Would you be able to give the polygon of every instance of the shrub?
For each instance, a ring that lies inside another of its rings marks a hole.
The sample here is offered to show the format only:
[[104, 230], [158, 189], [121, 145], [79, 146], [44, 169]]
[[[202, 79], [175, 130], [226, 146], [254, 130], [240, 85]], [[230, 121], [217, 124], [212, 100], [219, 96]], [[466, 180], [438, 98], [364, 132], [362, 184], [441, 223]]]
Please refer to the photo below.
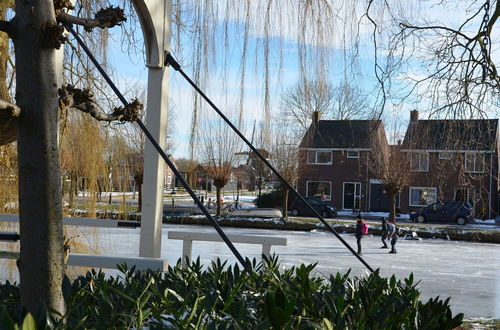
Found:
[[[283, 191], [281, 190], [275, 190], [268, 193], [264, 193], [259, 196], [255, 199], [255, 203], [257, 207], [262, 208], [267, 208], [282, 207], [283, 205]], [[295, 197], [294, 193], [290, 191], [289, 193], [288, 200], [289, 206]]]
[[[76, 329], [83, 328], [141, 328], [244, 329], [316, 329], [452, 329], [460, 325], [464, 315], [452, 315], [448, 301], [434, 298], [425, 303], [418, 300], [420, 295], [412, 275], [403, 281], [397, 280], [394, 276], [389, 279], [380, 277], [378, 271], [365, 277], [350, 277], [349, 273], [336, 275], [326, 279], [313, 275], [314, 265], [302, 265], [282, 271], [276, 257], [262, 262], [250, 261], [244, 270], [237, 265], [230, 266], [218, 259], [205, 269], [198, 260], [185, 267], [179, 263], [164, 273], [150, 271], [140, 272], [122, 266], [118, 277], [106, 276], [101, 272], [91, 271], [70, 283], [66, 280], [63, 286], [67, 303], [67, 313], [63, 321], [50, 318], [47, 313], [34, 317], [28, 316], [28, 322], [36, 319], [41, 328], [47, 327]], [[14, 326], [17, 306], [4, 302], [0, 316], [2, 323]], [[12, 297], [12, 286], [5, 290]]]

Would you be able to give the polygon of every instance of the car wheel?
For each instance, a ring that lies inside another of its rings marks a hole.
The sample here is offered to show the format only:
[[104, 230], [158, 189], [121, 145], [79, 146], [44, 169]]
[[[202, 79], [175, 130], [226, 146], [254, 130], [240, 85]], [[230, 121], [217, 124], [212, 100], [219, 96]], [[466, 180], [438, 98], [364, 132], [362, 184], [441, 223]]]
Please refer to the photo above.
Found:
[[293, 216], [298, 216], [299, 215], [299, 211], [297, 209], [293, 209], [292, 208], [291, 213]]
[[463, 217], [458, 217], [456, 220], [457, 224], [460, 225], [465, 225], [467, 222], [465, 218]]
[[417, 222], [420, 223], [424, 223], [425, 221], [425, 217], [422, 215], [418, 215], [416, 219]]

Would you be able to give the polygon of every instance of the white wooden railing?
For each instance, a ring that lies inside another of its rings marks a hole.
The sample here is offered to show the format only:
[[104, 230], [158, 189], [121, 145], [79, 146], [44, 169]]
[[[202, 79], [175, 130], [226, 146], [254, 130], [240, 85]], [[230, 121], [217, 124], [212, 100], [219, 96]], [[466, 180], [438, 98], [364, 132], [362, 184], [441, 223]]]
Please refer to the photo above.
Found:
[[[80, 266], [98, 268], [107, 268], [114, 269], [120, 264], [126, 263], [129, 268], [135, 266], [137, 270], [143, 270], [150, 269], [163, 271], [167, 271], [167, 262], [165, 259], [155, 258], [115, 256], [95, 255], [70, 253], [68, 258], [67, 265], [76, 266]], [[117, 228], [136, 228], [140, 227], [140, 222], [136, 221], [87, 218], [71, 218], [66, 217], [62, 219], [64, 225], [79, 226]], [[16, 214], [0, 214], [0, 222], [6, 222], [15, 223], [19, 222], [19, 216]], [[11, 259], [19, 259], [19, 251], [0, 251], [0, 258]], [[14, 233], [4, 233], [6, 237], [4, 241], [10, 241], [14, 244], [17, 240]], [[11, 240], [6, 236], [12, 236]]]
[[[168, 239], [177, 240], [183, 240], [182, 262], [186, 264], [186, 260], [191, 260], [193, 241], [223, 242], [222, 238], [216, 233], [206, 233], [182, 231], [168, 231]], [[281, 237], [257, 235], [235, 234], [227, 234], [227, 236], [232, 243], [258, 244], [262, 245], [262, 255], [268, 257], [270, 256], [271, 246], [275, 245], [286, 246], [287, 244], [287, 239]]]

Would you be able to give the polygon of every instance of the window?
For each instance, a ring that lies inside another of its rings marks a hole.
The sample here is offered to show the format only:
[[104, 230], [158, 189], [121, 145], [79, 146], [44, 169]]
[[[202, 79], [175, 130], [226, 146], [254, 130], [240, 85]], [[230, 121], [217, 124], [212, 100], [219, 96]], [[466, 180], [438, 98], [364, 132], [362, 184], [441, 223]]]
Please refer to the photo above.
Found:
[[456, 189], [455, 190], [455, 196], [454, 200], [460, 202], [468, 202], [472, 204], [473, 206], [475, 203], [475, 189], [471, 188], [458, 188]]
[[411, 170], [414, 171], [428, 172], [429, 162], [429, 154], [427, 153], [412, 153], [411, 156]]
[[439, 159], [442, 160], [448, 160], [452, 159], [452, 155], [454, 155], [450, 152], [442, 152], [440, 153], [439, 154]]
[[359, 151], [347, 151], [347, 158], [359, 158]]
[[307, 184], [307, 189], [306, 193], [307, 197], [320, 199], [326, 201], [330, 201], [331, 199], [331, 182], [327, 181], [308, 181]]
[[465, 172], [472, 173], [483, 173], [484, 154], [465, 154]]
[[308, 164], [332, 164], [332, 152], [330, 151], [324, 151], [310, 150], [312, 151], [308, 151]]
[[425, 206], [436, 202], [437, 189], [433, 187], [410, 187], [410, 197], [409, 206]]

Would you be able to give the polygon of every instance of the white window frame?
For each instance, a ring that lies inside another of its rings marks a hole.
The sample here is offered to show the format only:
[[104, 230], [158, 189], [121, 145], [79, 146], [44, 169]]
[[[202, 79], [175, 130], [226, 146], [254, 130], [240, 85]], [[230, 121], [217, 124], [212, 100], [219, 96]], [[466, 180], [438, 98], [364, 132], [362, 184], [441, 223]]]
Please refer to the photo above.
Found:
[[[307, 164], [316, 165], [332, 165], [333, 155], [332, 151], [330, 150], [307, 150]], [[325, 163], [318, 163], [318, 152], [322, 152], [329, 153], [330, 155], [330, 161]], [[313, 152], [315, 153], [315, 162], [310, 162], [309, 153], [310, 153]]]
[[[466, 173], [484, 173], [484, 171], [485, 159], [484, 154], [476, 153], [465, 153], [464, 162], [464, 168]], [[473, 158], [473, 169], [469, 169], [467, 165], [468, 164], [467, 159], [467, 158], [472, 156]], [[481, 170], [477, 170], [477, 165], [478, 165], [477, 161], [479, 157], [481, 157], [480, 162], [481, 166]]]
[[[347, 181], [349, 182], [343, 182], [342, 188], [343, 186], [342, 193], [342, 209], [345, 210], [344, 203], [345, 185], [348, 184], [353, 184], [355, 185], [354, 202], [354, 207], [356, 204], [356, 199], [359, 199], [361, 204], [362, 190], [361, 192], [362, 188], [361, 182], [353, 182]], [[356, 193], [356, 186], [358, 186], [359, 184], [359, 190], [357, 195]], [[346, 209], [349, 210], [353, 210], [351, 209]]]
[[[359, 157], [359, 151], [357, 150], [347, 150], [347, 158], [358, 159]], [[356, 153], [354, 154], [349, 154], [351, 153]]]
[[452, 159], [453, 155], [451, 152], [439, 152], [439, 159], [442, 160], [448, 160]]
[[322, 181], [316, 180], [314, 181], [306, 181], [306, 197], [309, 198], [316, 198], [313, 196], [309, 196], [309, 183], [328, 183], [330, 186], [329, 195], [323, 200], [326, 201], [331, 201], [332, 199], [332, 181]]
[[[421, 207], [429, 205], [437, 201], [437, 188], [435, 187], [409, 187], [409, 206], [416, 207]], [[427, 202], [427, 204], [412, 204], [412, 190], [421, 190], [434, 191], [434, 195], [435, 195], [434, 201], [430, 202], [431, 203]]]
[[[410, 166], [410, 170], [414, 172], [428, 172], [429, 168], [429, 153], [425, 152], [413, 152], [415, 153], [411, 153]], [[414, 169], [414, 156], [418, 156], [418, 164], [417, 169]], [[427, 160], [427, 163], [425, 168], [423, 168], [422, 163], [422, 159], [423, 155]]]

